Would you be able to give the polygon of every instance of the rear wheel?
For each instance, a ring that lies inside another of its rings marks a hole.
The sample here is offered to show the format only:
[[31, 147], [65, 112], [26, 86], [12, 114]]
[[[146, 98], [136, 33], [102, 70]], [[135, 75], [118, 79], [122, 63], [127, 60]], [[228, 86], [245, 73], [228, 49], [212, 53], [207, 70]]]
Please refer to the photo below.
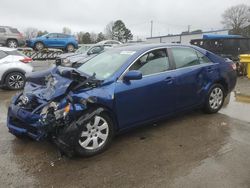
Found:
[[73, 52], [75, 49], [73, 45], [72, 44], [68, 44], [66, 48], [67, 52]]
[[219, 84], [214, 84], [210, 89], [207, 97], [205, 103], [205, 112], [210, 113], [216, 113], [220, 110], [223, 105], [225, 97], [225, 94], [223, 86]]
[[103, 113], [104, 114], [97, 115], [89, 122], [85, 125], [81, 125], [81, 128], [78, 137], [78, 143], [75, 149], [77, 153], [81, 156], [92, 156], [102, 152], [107, 149], [111, 142], [113, 137], [113, 123], [109, 116]]
[[19, 72], [11, 72], [13, 73], [9, 73], [5, 78], [5, 86], [9, 89], [14, 90], [23, 89], [23, 88], [25, 84], [25, 78], [24, 74], [23, 74]]
[[35, 45], [35, 49], [39, 51], [42, 51], [40, 50], [44, 49], [44, 44], [41, 42], [37, 42]]
[[9, 39], [7, 42], [7, 46], [10, 48], [17, 48], [18, 46], [18, 45], [17, 41], [13, 39]]

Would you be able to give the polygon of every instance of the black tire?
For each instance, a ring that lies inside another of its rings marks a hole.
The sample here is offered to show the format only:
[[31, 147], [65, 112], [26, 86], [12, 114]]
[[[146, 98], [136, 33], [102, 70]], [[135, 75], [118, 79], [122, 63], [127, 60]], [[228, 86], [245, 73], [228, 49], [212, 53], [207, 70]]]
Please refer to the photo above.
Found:
[[12, 133], [17, 139], [24, 139], [28, 137], [24, 135], [22, 135], [16, 134]]
[[[94, 118], [99, 116], [100, 117], [106, 121], [108, 126], [108, 132], [106, 140], [102, 145], [98, 146], [98, 148], [94, 149], [87, 149], [80, 145], [81, 140], [82, 138], [84, 142], [85, 141], [88, 139], [94, 139], [94, 137], [86, 136], [86, 140], [84, 137], [81, 137], [82, 133], [89, 132], [87, 127], [87, 123], [86, 125], [81, 125], [81, 127], [77, 140], [77, 144], [75, 148], [75, 152], [80, 156], [85, 157], [89, 157], [103, 152], [110, 146], [114, 133], [114, 126], [113, 122], [109, 116], [105, 113], [103, 113], [101, 114], [94, 117]], [[87, 147], [92, 145], [91, 144], [95, 145], [94, 144], [92, 140], [92, 144], [90, 140], [89, 145], [85, 146]], [[94, 124], [94, 119], [90, 121], [90, 124]], [[102, 120], [101, 119], [98, 125], [100, 124]], [[98, 144], [100, 143], [97, 140]], [[91, 134], [93, 133], [88, 133]]]
[[216, 113], [222, 108], [225, 98], [225, 91], [224, 87], [220, 84], [214, 84], [209, 90], [208, 94], [205, 100], [204, 111], [209, 114]]
[[7, 47], [12, 48], [17, 48], [18, 46], [17, 40], [13, 39], [8, 39], [7, 42]]
[[20, 72], [14, 72], [7, 74], [7, 76], [5, 78], [5, 87], [8, 87], [6, 88], [12, 90], [16, 90], [23, 89], [24, 88], [26, 79], [24, 74]]
[[44, 45], [42, 42], [36, 42], [34, 47], [35, 49], [35, 50], [39, 51], [43, 50], [45, 46]]
[[75, 48], [73, 44], [68, 44], [66, 47], [66, 51], [68, 52], [72, 52], [76, 49]]

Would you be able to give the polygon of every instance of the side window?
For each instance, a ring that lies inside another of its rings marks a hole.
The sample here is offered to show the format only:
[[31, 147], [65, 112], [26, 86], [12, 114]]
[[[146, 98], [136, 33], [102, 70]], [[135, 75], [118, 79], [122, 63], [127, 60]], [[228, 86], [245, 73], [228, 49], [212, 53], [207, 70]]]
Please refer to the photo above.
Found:
[[57, 34], [53, 33], [49, 34], [46, 36], [49, 38], [57, 38]]
[[0, 51], [0, 59], [1, 59], [7, 56], [7, 55], [4, 51]]
[[89, 51], [90, 54], [96, 54], [100, 53], [103, 49], [101, 46], [98, 46], [91, 48]]
[[19, 31], [18, 30], [14, 28], [10, 28], [9, 30], [13, 33], [15, 34], [19, 34]]
[[210, 63], [211, 61], [203, 54], [197, 51], [196, 51], [200, 64], [206, 63]]
[[69, 36], [65, 34], [58, 33], [57, 36], [59, 38], [67, 38]]
[[5, 33], [6, 32], [5, 28], [0, 28], [0, 33]]
[[168, 70], [169, 68], [169, 62], [168, 57], [166, 51], [166, 49], [158, 49], [160, 50], [155, 50], [148, 53], [144, 55], [139, 59], [131, 66], [129, 70], [137, 70], [141, 71], [143, 76], [158, 73], [163, 72]]
[[176, 65], [176, 68], [179, 68], [191, 66], [200, 64], [199, 59], [197, 55], [196, 51], [190, 48], [172, 48], [173, 57]]

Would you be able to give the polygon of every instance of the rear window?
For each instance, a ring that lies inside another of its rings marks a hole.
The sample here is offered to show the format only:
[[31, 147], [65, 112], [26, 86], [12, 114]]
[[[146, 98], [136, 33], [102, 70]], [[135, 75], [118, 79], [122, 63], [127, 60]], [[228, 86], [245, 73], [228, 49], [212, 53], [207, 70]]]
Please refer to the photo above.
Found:
[[6, 32], [5, 28], [0, 28], [0, 33], [5, 33]]
[[60, 34], [56, 34], [58, 35], [58, 38], [66, 38], [70, 37], [70, 35], [62, 34], [58, 33]]
[[19, 31], [18, 30], [14, 28], [10, 28], [10, 31], [13, 33], [19, 33]]

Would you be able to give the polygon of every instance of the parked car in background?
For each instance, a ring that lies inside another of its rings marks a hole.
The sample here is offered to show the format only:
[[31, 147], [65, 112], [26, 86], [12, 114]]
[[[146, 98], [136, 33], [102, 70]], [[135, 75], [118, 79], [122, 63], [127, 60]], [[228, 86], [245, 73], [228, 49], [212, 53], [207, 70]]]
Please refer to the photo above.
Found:
[[32, 39], [26, 40], [26, 44], [27, 46], [39, 51], [45, 48], [56, 48], [64, 50], [68, 52], [72, 52], [76, 49], [78, 48], [78, 42], [74, 36], [66, 34], [58, 33], [51, 33], [38, 37]]
[[18, 51], [17, 50], [12, 48], [0, 47], [0, 86], [3, 86], [9, 89], [18, 90], [16, 89], [21, 89], [24, 87], [26, 79], [24, 74], [32, 72], [33, 68], [29, 63], [31, 63], [32, 59], [22, 54]]
[[122, 42], [115, 40], [104, 40], [97, 43], [98, 44], [104, 44], [115, 45], [119, 45], [124, 44]]
[[25, 44], [25, 40], [23, 36], [18, 30], [18, 29], [12, 27], [6, 26], [0, 26], [0, 44], [4, 46], [6, 46], [10, 48], [16, 48]]
[[75, 53], [68, 53], [62, 54], [57, 57], [55, 62], [57, 66], [61, 66], [72, 67], [76, 68], [83, 64], [86, 61], [96, 55], [110, 48], [112, 48], [112, 45], [108, 45], [107, 43], [106, 45], [96, 44], [90, 45], [92, 44], [88, 45], [84, 45], [77, 50], [76, 49]]
[[24, 92], [15, 96], [9, 107], [7, 125], [10, 132], [19, 137], [27, 135], [37, 140], [52, 138], [62, 151], [68, 154], [76, 153], [82, 156], [91, 156], [102, 152], [109, 146], [114, 135], [122, 131], [141, 125], [154, 122], [172, 115], [197, 108], [202, 108], [208, 113], [217, 113], [221, 108], [225, 98], [233, 89], [236, 83], [236, 76], [235, 67], [230, 63], [210, 52], [194, 46], [157, 44], [150, 44], [146, 45], [136, 45], [114, 48], [95, 56], [77, 69], [59, 66], [41, 73], [33, 73], [28, 77]]

